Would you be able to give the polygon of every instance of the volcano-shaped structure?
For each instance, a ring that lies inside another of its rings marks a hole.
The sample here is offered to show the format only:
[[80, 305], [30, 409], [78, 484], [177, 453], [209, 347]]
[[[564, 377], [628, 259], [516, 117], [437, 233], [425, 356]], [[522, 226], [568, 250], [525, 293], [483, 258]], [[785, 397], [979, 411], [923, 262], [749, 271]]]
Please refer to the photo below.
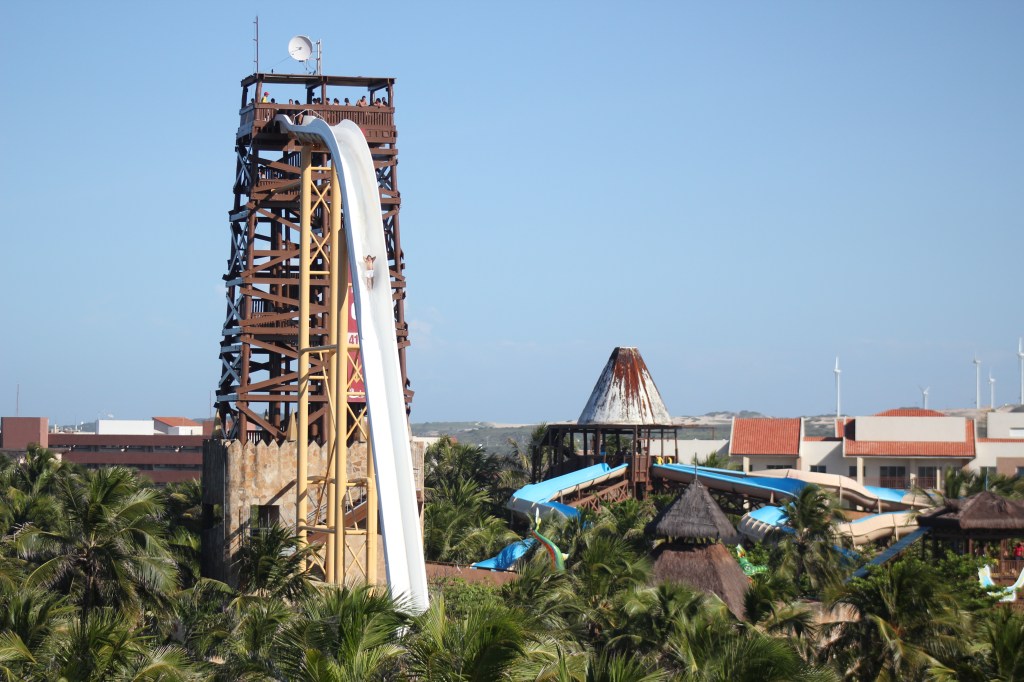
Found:
[[633, 347], [617, 347], [613, 351], [577, 423], [581, 425], [601, 424], [608, 425], [670, 425], [672, 420], [649, 371], [637, 348]]

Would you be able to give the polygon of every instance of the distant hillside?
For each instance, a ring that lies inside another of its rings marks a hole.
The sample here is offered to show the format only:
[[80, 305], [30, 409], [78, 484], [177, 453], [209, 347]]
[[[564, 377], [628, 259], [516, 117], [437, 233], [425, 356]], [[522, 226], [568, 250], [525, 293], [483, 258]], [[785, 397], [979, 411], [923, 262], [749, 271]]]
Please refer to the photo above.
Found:
[[[536, 424], [504, 424], [489, 422], [425, 422], [410, 424], [414, 436], [438, 436], [446, 434], [453, 436], [460, 442], [479, 445], [493, 452], [505, 452], [509, 450], [508, 442], [511, 437], [526, 445]], [[759, 418], [767, 416], [759, 412], [743, 410], [738, 412], [726, 411], [714, 411], [698, 416], [682, 416], [673, 418], [673, 422], [679, 429], [679, 438], [684, 439], [715, 440], [728, 439], [733, 418]], [[814, 415], [805, 417], [805, 435], [813, 437], [834, 436], [835, 415]], [[951, 416], [963, 416], [977, 419], [984, 428], [984, 410], [962, 409], [960, 410], [939, 410]], [[1006, 406], [998, 411], [1011, 411], [1015, 406]]]
[[449, 435], [455, 438], [461, 443], [479, 445], [492, 452], [504, 453], [510, 451], [509, 439], [513, 439], [525, 444], [529, 442], [530, 436], [536, 425], [510, 425], [487, 422], [426, 422], [410, 424], [413, 436], [434, 437], [444, 435]]

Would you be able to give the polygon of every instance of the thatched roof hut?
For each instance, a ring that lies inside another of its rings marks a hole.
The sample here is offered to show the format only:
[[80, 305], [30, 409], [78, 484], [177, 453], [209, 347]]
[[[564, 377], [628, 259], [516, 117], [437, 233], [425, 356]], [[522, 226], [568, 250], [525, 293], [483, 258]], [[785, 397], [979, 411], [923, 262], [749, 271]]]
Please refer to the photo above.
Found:
[[[1013, 538], [1024, 538], [1024, 503], [1008, 499], [987, 491], [965, 498], [948, 500], [942, 505], [917, 516], [919, 527], [929, 529], [937, 549], [940, 542], [960, 553], [974, 554], [979, 546], [985, 551], [997, 545], [999, 557], [1009, 557], [1009, 544]], [[1002, 560], [996, 570], [997, 577], [1002, 577], [1007, 569]], [[1019, 570], [1015, 564], [1012, 570], [1014, 577]]]
[[1024, 502], [1014, 501], [988, 491], [985, 491], [966, 498], [947, 500], [944, 505], [920, 514], [917, 519], [920, 526], [933, 528], [934, 530], [961, 534], [990, 535], [1024, 535]]
[[707, 489], [699, 480], [694, 480], [678, 498], [660, 512], [648, 525], [648, 531], [658, 537], [699, 541], [718, 540], [729, 543], [736, 543], [739, 535], [725, 514], [711, 496]]
[[737, 618], [744, 619], [744, 595], [750, 584], [750, 580], [725, 546], [719, 543], [711, 544], [697, 544], [677, 540], [659, 545], [654, 551], [652, 557], [654, 561], [652, 575], [657, 582], [670, 582], [684, 584], [696, 589], [717, 595]]
[[648, 526], [648, 531], [655, 535], [670, 540], [656, 547], [654, 554], [653, 578], [659, 582], [674, 582], [717, 595], [739, 619], [744, 615], [743, 598], [750, 582], [728, 549], [717, 541], [733, 543], [739, 539], [735, 529], [701, 482], [696, 479], [676, 500], [662, 510]]

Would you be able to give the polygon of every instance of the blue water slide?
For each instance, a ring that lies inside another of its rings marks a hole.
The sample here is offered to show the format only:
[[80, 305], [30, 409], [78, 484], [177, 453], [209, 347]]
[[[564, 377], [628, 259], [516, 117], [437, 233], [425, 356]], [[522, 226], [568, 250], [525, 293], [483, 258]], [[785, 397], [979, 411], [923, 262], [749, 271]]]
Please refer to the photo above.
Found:
[[806, 485], [815, 484], [836, 494], [842, 499], [857, 505], [878, 510], [917, 508], [929, 505], [929, 500], [905, 490], [894, 489], [863, 485], [848, 477], [832, 474], [821, 474], [790, 469], [761, 472], [754, 474], [731, 470], [676, 464], [665, 464], [652, 466], [652, 475], [689, 483], [696, 475], [709, 488], [748, 495], [773, 502], [795, 497]]
[[[532, 518], [535, 514], [543, 517], [553, 513], [566, 518], [573, 518], [579, 515], [578, 510], [555, 499], [570, 493], [585, 490], [597, 484], [624, 476], [628, 467], [627, 463], [613, 468], [604, 462], [567, 474], [525, 486], [514, 493], [507, 504], [507, 508], [527, 515]], [[535, 542], [533, 537], [513, 543], [504, 548], [499, 554], [483, 561], [472, 564], [473, 568], [496, 570], [507, 570], [526, 553]]]
[[503, 549], [494, 557], [472, 564], [472, 568], [504, 571], [510, 569], [519, 559], [523, 557], [536, 542], [535, 538], [529, 538], [512, 543]]
[[555, 499], [571, 493], [585, 490], [600, 483], [623, 477], [628, 469], [628, 464], [611, 467], [605, 463], [601, 463], [547, 480], [525, 486], [514, 493], [507, 504], [507, 508], [527, 515], [531, 517], [539, 513], [542, 517], [552, 512], [567, 518], [579, 515], [577, 511]]
[[[802, 489], [813, 484], [829, 490], [845, 500], [880, 511], [837, 526], [837, 531], [859, 545], [889, 537], [901, 538], [917, 529], [916, 519], [908, 507], [919, 506], [920, 500], [908, 491], [885, 488], [864, 486], [847, 477], [794, 470], [777, 470], [768, 475], [758, 475], [730, 470], [672, 464], [652, 466], [652, 474], [672, 480], [690, 482], [696, 477], [708, 488], [741, 494], [775, 503], [781, 503], [798, 496]], [[738, 530], [752, 539], [760, 540], [772, 529], [787, 530], [785, 515], [779, 506], [766, 506], [748, 513], [741, 519]], [[882, 512], [881, 508], [895, 510]]]

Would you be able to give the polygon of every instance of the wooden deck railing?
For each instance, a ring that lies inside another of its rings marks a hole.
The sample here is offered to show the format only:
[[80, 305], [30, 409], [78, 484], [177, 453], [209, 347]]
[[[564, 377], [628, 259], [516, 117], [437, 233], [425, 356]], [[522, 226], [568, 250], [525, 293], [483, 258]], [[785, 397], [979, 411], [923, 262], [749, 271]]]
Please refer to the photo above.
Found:
[[259, 103], [249, 105], [240, 110], [240, 125], [238, 131], [239, 135], [260, 132], [277, 114], [285, 114], [293, 117], [311, 112], [324, 120], [330, 125], [336, 125], [343, 120], [351, 120], [368, 132], [370, 138], [369, 131], [380, 131], [394, 129], [394, 113], [391, 107], [362, 107], [319, 104], [299, 105]]

